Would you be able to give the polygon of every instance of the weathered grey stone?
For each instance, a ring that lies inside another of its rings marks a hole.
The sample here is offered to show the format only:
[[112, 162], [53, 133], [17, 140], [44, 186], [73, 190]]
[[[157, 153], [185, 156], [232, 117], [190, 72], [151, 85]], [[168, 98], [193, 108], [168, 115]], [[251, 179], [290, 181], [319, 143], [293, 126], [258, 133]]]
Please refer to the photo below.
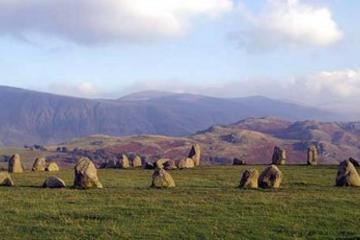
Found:
[[84, 157], [79, 160], [76, 165], [74, 169], [75, 172], [74, 187], [83, 188], [85, 189], [88, 188], [94, 187], [99, 188], [103, 188], [103, 187], [97, 176], [97, 170], [95, 166], [91, 160], [87, 158]]
[[50, 176], [46, 178], [43, 184], [43, 187], [46, 188], [64, 188], [66, 185], [64, 181], [58, 177], [54, 176]]
[[194, 144], [191, 149], [189, 153], [188, 158], [192, 159], [194, 163], [194, 166], [198, 166], [200, 165], [201, 157], [201, 149], [199, 144]]
[[21, 159], [19, 154], [14, 154], [9, 160], [8, 167], [8, 171], [12, 173], [22, 173], [24, 170], [21, 160]]
[[132, 162], [134, 168], [142, 167], [142, 160], [140, 156], [138, 155], [136, 155]]
[[244, 171], [241, 178], [239, 187], [242, 188], [258, 188], [258, 182], [259, 174], [258, 170], [254, 169], [250, 169]]
[[353, 165], [349, 160], [344, 160], [346, 161], [342, 161], [339, 165], [336, 180], [336, 186], [341, 186], [339, 187], [348, 186], [360, 187], [360, 178], [358, 173], [356, 169]]
[[7, 172], [0, 172], [0, 186], [14, 186], [14, 183], [9, 173]]
[[151, 187], [158, 188], [171, 188], [176, 186], [174, 181], [172, 177], [166, 170], [162, 169], [156, 169], [153, 174], [152, 177], [152, 183]]
[[189, 158], [185, 158], [185, 159], [180, 160], [178, 164], [178, 168], [181, 169], [194, 168], [194, 163], [193, 159]]
[[259, 177], [259, 182], [258, 180], [259, 187], [264, 188], [279, 188], [282, 181], [282, 173], [278, 168], [277, 166], [273, 165], [271, 165], [264, 170]]
[[36, 158], [34, 162], [32, 167], [32, 171], [45, 171], [46, 166], [47, 162], [46, 164], [46, 159], [43, 157], [38, 157], [40, 158]]
[[56, 162], [50, 162], [46, 168], [45, 170], [51, 172], [55, 172], [60, 170], [60, 169]]
[[317, 165], [318, 163], [318, 156], [317, 149], [315, 145], [313, 145], [309, 147], [307, 151], [307, 164], [310, 165]]
[[119, 168], [124, 169], [126, 169], [130, 167], [129, 161], [128, 157], [124, 154], [122, 154], [121, 158], [119, 160]]
[[272, 164], [279, 165], [284, 165], [286, 161], [286, 151], [277, 146], [275, 146], [274, 149], [272, 159]]
[[177, 169], [177, 167], [175, 161], [171, 159], [167, 159], [167, 160], [163, 165], [165, 170], [173, 170]]

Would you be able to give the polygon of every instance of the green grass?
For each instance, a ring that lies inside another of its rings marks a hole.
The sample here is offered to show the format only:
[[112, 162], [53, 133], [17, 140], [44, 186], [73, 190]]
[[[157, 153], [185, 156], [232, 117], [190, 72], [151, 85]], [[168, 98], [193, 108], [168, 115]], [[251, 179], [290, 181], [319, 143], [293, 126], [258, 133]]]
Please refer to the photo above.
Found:
[[[67, 184], [71, 185], [74, 173], [68, 169], [57, 173], [35, 173], [13, 174], [13, 178], [17, 186], [12, 188], [0, 187], [0, 229], [1, 239], [333, 239], [360, 238], [360, 188], [334, 188], [334, 180], [336, 173], [336, 167], [328, 166], [309, 167], [305, 166], [292, 166], [280, 167], [285, 175], [281, 190], [241, 190], [237, 188], [243, 166], [238, 167], [204, 167], [191, 170], [171, 171], [178, 187], [170, 190], [149, 189], [152, 171], [146, 170], [99, 170], [99, 176], [105, 189], [79, 190], [68, 188], [60, 190], [38, 188], [47, 175], [57, 175], [64, 179]], [[265, 167], [255, 166], [260, 170]]]

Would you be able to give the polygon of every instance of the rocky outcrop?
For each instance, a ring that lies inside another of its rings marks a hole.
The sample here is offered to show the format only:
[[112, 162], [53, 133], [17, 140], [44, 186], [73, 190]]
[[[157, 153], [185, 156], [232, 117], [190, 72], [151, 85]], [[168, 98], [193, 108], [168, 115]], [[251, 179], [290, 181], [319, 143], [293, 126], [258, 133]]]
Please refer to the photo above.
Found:
[[307, 164], [310, 165], [317, 165], [318, 163], [318, 156], [317, 147], [314, 145], [310, 146], [307, 150]]
[[103, 187], [97, 175], [97, 170], [94, 164], [90, 159], [86, 158], [81, 158], [77, 163], [74, 169], [75, 176], [74, 183], [74, 187], [82, 188], [84, 189], [94, 187], [98, 188], [102, 188]]
[[272, 165], [268, 167], [260, 174], [258, 182], [260, 188], [279, 188], [282, 181], [282, 173], [277, 166], [273, 165]]
[[258, 170], [254, 169], [248, 169], [250, 170], [245, 170], [242, 174], [239, 187], [242, 188], [251, 188], [255, 189], [258, 188], [258, 182], [259, 174]]
[[153, 174], [152, 177], [152, 182], [151, 187], [156, 188], [171, 188], [176, 186], [174, 181], [172, 177], [166, 170], [162, 169], [156, 169]]
[[8, 166], [8, 171], [12, 173], [22, 173], [24, 170], [21, 160], [20, 156], [19, 154], [15, 154], [9, 159]]
[[274, 149], [272, 159], [272, 164], [277, 165], [284, 165], [286, 161], [286, 151], [283, 149], [277, 146], [275, 146]]
[[42, 187], [47, 188], [64, 188], [66, 185], [64, 181], [58, 177], [54, 176], [50, 176], [46, 178], [42, 186]]
[[198, 166], [200, 165], [201, 157], [201, 149], [199, 144], [194, 144], [191, 149], [188, 155], [188, 158], [192, 159], [194, 163], [194, 166]]
[[339, 165], [336, 180], [336, 186], [342, 187], [345, 186], [349, 186], [360, 187], [360, 177], [356, 169], [352, 163], [348, 160], [344, 160], [346, 161], [342, 161]]

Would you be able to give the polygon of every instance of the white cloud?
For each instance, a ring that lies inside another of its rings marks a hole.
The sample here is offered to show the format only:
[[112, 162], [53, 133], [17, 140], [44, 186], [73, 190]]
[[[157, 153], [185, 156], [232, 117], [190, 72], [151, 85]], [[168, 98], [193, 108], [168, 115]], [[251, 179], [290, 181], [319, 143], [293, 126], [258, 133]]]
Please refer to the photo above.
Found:
[[73, 84], [57, 83], [53, 83], [48, 86], [48, 89], [45, 89], [45, 91], [49, 91], [56, 94], [71, 96], [77, 97], [96, 98], [101, 97], [106, 95], [106, 94], [105, 90], [98, 86], [90, 82], [79, 82], [81, 83]]
[[302, 85], [310, 92], [315, 95], [322, 96], [326, 95], [328, 99], [329, 98], [334, 97], [341, 98], [345, 98], [357, 96], [360, 96], [360, 70], [345, 69], [347, 70], [324, 71], [311, 75], [305, 79], [301, 79], [297, 80], [297, 85]]
[[240, 4], [240, 12], [247, 25], [246, 29], [242, 29], [235, 37], [240, 43], [250, 49], [254, 50], [261, 49], [271, 49], [275, 47], [286, 46], [297, 47], [301, 46], [312, 47], [325, 47], [335, 43], [341, 39], [343, 35], [333, 18], [330, 10], [325, 7], [316, 7], [299, 0], [267, 0], [265, 5], [260, 12], [256, 14], [248, 10], [245, 6]]
[[18, 35], [42, 34], [51, 35], [72, 40], [81, 43], [93, 43], [115, 41], [144, 41], [175, 37], [185, 34], [191, 26], [191, 21], [197, 17], [216, 17], [232, 9], [233, 2], [230, 0], [113, 0], [12, 0], [0, 0], [0, 34]]

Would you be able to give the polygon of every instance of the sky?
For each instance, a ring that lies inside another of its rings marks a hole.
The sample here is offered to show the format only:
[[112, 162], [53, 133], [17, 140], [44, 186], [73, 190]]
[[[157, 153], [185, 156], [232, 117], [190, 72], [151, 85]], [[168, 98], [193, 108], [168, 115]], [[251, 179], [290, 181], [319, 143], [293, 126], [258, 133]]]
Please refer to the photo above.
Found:
[[355, 0], [147, 0], [0, 0], [0, 85], [12, 86], [66, 95], [93, 98], [115, 98], [134, 92], [146, 90], [156, 90], [193, 93], [221, 97], [237, 97], [259, 95], [329, 108], [354, 111], [356, 104], [360, 104], [360, 14], [360, 1]]

